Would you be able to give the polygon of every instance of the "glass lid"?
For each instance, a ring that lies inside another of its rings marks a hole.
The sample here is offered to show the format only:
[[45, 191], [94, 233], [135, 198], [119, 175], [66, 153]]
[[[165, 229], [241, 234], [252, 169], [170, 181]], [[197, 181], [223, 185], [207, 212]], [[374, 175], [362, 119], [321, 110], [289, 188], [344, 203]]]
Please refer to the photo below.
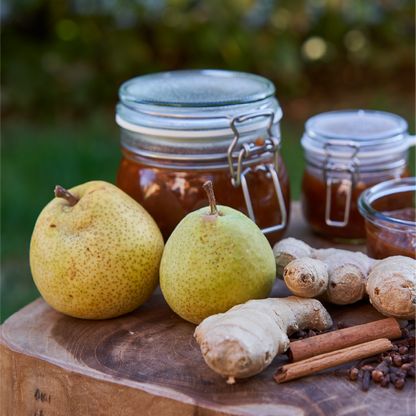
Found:
[[274, 95], [275, 88], [272, 82], [265, 78], [260, 76], [242, 72], [219, 70], [185, 70], [151, 74], [137, 77], [126, 82], [119, 88], [119, 97], [121, 102], [126, 105], [143, 104], [182, 107], [209, 107], [250, 103], [263, 100]]
[[263, 77], [243, 72], [220, 70], [185, 70], [144, 75], [132, 79], [122, 84], [119, 90], [119, 102], [116, 108], [116, 122], [123, 129], [142, 134], [193, 139], [228, 136], [232, 138], [234, 134], [230, 124], [232, 120], [248, 114], [257, 114], [257, 117], [245, 117], [243, 121], [237, 123], [239, 132], [246, 133], [267, 128], [271, 116], [275, 125], [282, 118], [282, 111], [276, 97], [274, 83]]
[[345, 110], [343, 111], [335, 111], [323, 113], [310, 118], [305, 125], [306, 134], [313, 138], [324, 141], [328, 140], [352, 140], [360, 143], [371, 142], [392, 138], [407, 131], [408, 125], [406, 121], [401, 117], [391, 113], [369, 110]]
[[300, 142], [307, 152], [324, 157], [329, 156], [341, 158], [350, 158], [355, 156], [359, 159], [367, 159], [377, 157], [388, 157], [407, 150], [409, 146], [414, 144], [407, 131], [408, 127], [406, 120], [399, 116], [391, 113], [371, 110], [345, 110], [322, 113], [309, 119], [305, 125], [305, 132]]

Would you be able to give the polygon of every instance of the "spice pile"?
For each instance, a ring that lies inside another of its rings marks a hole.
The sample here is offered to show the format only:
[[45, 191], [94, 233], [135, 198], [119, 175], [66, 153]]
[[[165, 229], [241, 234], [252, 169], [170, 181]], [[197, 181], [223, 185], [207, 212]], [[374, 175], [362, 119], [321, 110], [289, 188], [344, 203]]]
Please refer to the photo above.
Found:
[[[415, 378], [415, 337], [409, 334], [415, 327], [414, 321], [410, 322], [405, 328], [401, 329], [401, 338], [392, 341], [393, 347], [391, 351], [380, 353], [363, 359], [349, 369], [348, 368], [338, 369], [334, 371], [335, 375], [346, 377], [353, 381], [361, 381], [363, 391], [368, 391], [372, 381], [384, 388], [389, 388], [391, 382], [396, 389], [403, 389], [406, 383], [407, 378]], [[291, 341], [305, 339], [341, 329], [349, 327], [342, 322], [338, 322], [337, 328], [320, 332], [310, 331], [299, 331], [295, 333], [290, 337]]]

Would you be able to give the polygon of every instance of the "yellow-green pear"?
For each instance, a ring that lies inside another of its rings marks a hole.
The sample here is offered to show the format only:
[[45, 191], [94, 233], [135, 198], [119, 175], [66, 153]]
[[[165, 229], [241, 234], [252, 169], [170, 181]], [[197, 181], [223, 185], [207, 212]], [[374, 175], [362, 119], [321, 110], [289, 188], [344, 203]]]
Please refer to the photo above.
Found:
[[229, 207], [216, 205], [211, 182], [209, 181], [203, 185], [209, 196], [210, 207], [202, 208], [187, 215], [178, 225], [167, 241], [162, 258], [160, 272], [160, 283], [162, 292], [171, 309], [187, 321], [198, 324], [204, 319], [211, 315], [225, 312], [235, 305], [243, 303], [251, 299], [259, 299], [268, 297], [275, 281], [276, 273], [276, 264], [272, 249], [268, 241], [256, 224], [242, 213]]
[[158, 285], [159, 279], [159, 269], [164, 243], [160, 230], [150, 215], [133, 199], [114, 185], [101, 181], [93, 181], [74, 187], [68, 191], [58, 185], [55, 190], [56, 197], [43, 209], [36, 222], [30, 245], [30, 267], [36, 286], [47, 303], [57, 310], [73, 317], [88, 319], [106, 319], [122, 315], [135, 309], [148, 299]]

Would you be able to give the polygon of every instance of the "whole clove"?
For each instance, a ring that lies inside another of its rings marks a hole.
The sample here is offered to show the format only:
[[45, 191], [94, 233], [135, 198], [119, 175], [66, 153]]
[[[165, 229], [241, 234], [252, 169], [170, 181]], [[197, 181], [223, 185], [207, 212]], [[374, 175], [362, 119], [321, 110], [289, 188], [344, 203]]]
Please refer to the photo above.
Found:
[[413, 368], [412, 364], [410, 363], [406, 363], [401, 366], [401, 371], [408, 373], [411, 368]]
[[402, 389], [404, 387], [405, 383], [405, 379], [403, 378], [397, 378], [394, 384], [395, 384], [395, 388], [398, 389]]
[[390, 380], [390, 374], [386, 374], [381, 382], [381, 387], [389, 388]]
[[397, 349], [402, 346], [406, 346], [409, 345], [409, 338], [404, 338], [406, 339], [400, 339], [392, 341], [392, 342]]
[[415, 347], [415, 338], [416, 337], [412, 336], [408, 338], [409, 345], [412, 347]]
[[339, 376], [345, 376], [349, 377], [350, 372], [351, 371], [346, 368], [340, 368], [342, 369], [338, 369], [334, 370], [334, 375]]
[[372, 372], [372, 379], [376, 382], [380, 383], [384, 379], [385, 375], [389, 373], [389, 370], [391, 362], [391, 357], [387, 357], [377, 366], [376, 366]]
[[405, 379], [397, 376], [395, 373], [390, 373], [390, 381], [394, 384], [396, 389], [401, 389], [403, 388], [405, 383]]
[[355, 381], [357, 380], [359, 375], [359, 371], [357, 367], [353, 366], [349, 371], [350, 380]]
[[402, 338], [408, 338], [409, 335], [409, 331], [406, 327], [401, 329], [402, 334]]
[[403, 358], [399, 355], [395, 355], [393, 358], [393, 362], [395, 366], [400, 367], [403, 363]]
[[400, 368], [392, 367], [389, 370], [390, 374], [394, 374], [398, 377], [401, 378], [405, 378], [407, 373]]
[[400, 355], [404, 355], [408, 353], [408, 348], [406, 346], [403, 346], [399, 347], [398, 351]]
[[411, 359], [412, 355], [410, 354], [406, 354], [401, 356], [402, 359], [402, 363], [408, 363], [412, 361]]
[[373, 370], [371, 374], [372, 376], [373, 381], [377, 383], [381, 383], [384, 378], [384, 375], [382, 371], [374, 370]]
[[371, 366], [367, 365], [366, 365], [362, 367], [363, 372], [362, 385], [363, 391], [366, 392], [368, 391], [371, 377], [371, 372], [373, 369]]
[[301, 330], [299, 330], [295, 335], [297, 338], [302, 339], [300, 338], [304, 338], [308, 335], [307, 334], [305, 331]]

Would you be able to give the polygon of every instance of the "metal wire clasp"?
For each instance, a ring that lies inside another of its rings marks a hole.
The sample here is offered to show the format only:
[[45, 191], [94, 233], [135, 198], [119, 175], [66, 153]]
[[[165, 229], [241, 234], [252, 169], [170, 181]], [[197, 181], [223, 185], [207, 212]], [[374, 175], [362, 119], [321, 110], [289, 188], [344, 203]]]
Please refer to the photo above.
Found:
[[[268, 152], [273, 153], [273, 164], [257, 165], [254, 170], [264, 172], [268, 178], [272, 179], [278, 202], [281, 214], [281, 223], [261, 230], [265, 234], [280, 230], [286, 226], [287, 220], [287, 214], [283, 196], [278, 176], [278, 163], [279, 151], [281, 144], [281, 138], [273, 135], [271, 129], [273, 124], [275, 112], [270, 109], [241, 115], [235, 117], [230, 120], [230, 125], [235, 135], [233, 140], [228, 149], [228, 159], [231, 176], [232, 185], [236, 188], [241, 185], [249, 217], [256, 223], [246, 179], [246, 174], [253, 170], [249, 166], [242, 172], [243, 161], [255, 155], [259, 155]], [[270, 121], [267, 128], [267, 132], [269, 136], [262, 145], [258, 146], [253, 143], [243, 143], [241, 150], [238, 152], [233, 152], [239, 138], [239, 133], [235, 124], [240, 123], [256, 117], [270, 117]], [[237, 159], [237, 169], [235, 172], [233, 161]]]
[[[324, 146], [327, 153], [327, 156], [323, 167], [324, 180], [326, 187], [325, 221], [328, 226], [340, 227], [344, 227], [348, 224], [351, 204], [352, 190], [358, 180], [359, 174], [359, 162], [356, 156], [359, 150], [359, 144], [354, 142], [337, 140], [327, 142]], [[342, 221], [334, 221], [330, 219], [332, 190], [332, 185], [342, 186], [346, 196], [346, 201], [344, 211], [344, 217]], [[335, 158], [334, 153], [330, 149], [331, 146], [346, 146], [352, 148], [351, 158], [349, 163], [332, 162], [330, 158]], [[350, 175], [350, 179], [344, 178], [331, 178], [328, 174], [328, 172], [343, 172]]]

